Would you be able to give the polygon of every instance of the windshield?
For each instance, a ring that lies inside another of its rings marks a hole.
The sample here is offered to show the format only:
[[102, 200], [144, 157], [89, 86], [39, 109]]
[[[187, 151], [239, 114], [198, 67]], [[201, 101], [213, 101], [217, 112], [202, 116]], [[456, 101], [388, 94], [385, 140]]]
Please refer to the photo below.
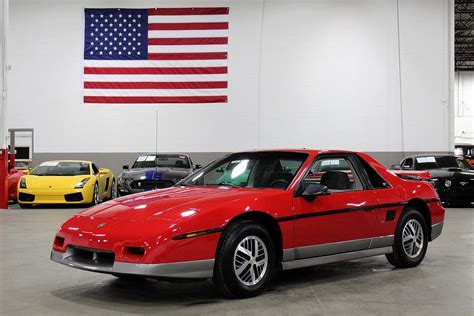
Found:
[[30, 174], [40, 176], [67, 176], [86, 175], [90, 175], [90, 167], [89, 163], [83, 162], [45, 162], [34, 169]]
[[304, 153], [278, 152], [252, 152], [250, 153], [239, 153], [230, 155], [214, 162], [207, 167], [191, 175], [178, 184], [180, 185], [191, 186], [223, 186], [249, 188], [267, 188], [286, 189], [291, 182], [308, 155]]
[[424, 170], [444, 168], [460, 168], [464, 170], [469, 170], [470, 168], [467, 162], [463, 159], [458, 157], [452, 156], [439, 156], [435, 157], [431, 156], [432, 157], [417, 157], [416, 160], [417, 164], [416, 165], [416, 170]]
[[189, 161], [187, 157], [183, 155], [143, 155], [139, 156], [132, 166], [132, 168], [151, 168], [164, 167], [171, 168], [169, 167], [176, 168], [182, 168], [189, 169], [190, 167]]
[[25, 161], [15, 161], [15, 167], [18, 169], [28, 169], [29, 165], [29, 163]]
[[473, 156], [474, 156], [474, 146], [462, 146], [455, 148], [455, 155]]

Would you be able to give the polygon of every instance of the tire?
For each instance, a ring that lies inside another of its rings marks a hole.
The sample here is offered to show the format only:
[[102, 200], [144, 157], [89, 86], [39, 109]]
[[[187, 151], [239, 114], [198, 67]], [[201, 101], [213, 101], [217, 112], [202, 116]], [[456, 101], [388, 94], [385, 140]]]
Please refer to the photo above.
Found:
[[18, 203], [20, 207], [20, 208], [25, 209], [31, 209], [33, 205], [31, 204]]
[[[220, 241], [216, 255], [213, 280], [215, 285], [223, 295], [229, 298], [246, 298], [256, 296], [264, 290], [273, 277], [276, 265], [275, 247], [269, 234], [265, 228], [257, 223], [252, 221], [242, 221], [231, 225], [223, 234]], [[240, 268], [242, 271], [238, 274]], [[255, 247], [258, 251], [254, 251]]]
[[113, 199], [114, 199], [118, 197], [119, 197], [118, 192], [118, 190], [115, 179], [113, 179], [112, 184], [110, 191], [110, 197], [108, 198]]
[[98, 204], [100, 203], [99, 190], [97, 182], [96, 182], [94, 186], [94, 190], [93, 193], [91, 205], [93, 206]]
[[[397, 226], [393, 248], [393, 253], [385, 255], [390, 264], [398, 268], [409, 268], [418, 266], [424, 258], [428, 247], [428, 232], [426, 223], [424, 218], [419, 211], [414, 208], [409, 207], [401, 215]], [[403, 241], [405, 237], [405, 246]]]

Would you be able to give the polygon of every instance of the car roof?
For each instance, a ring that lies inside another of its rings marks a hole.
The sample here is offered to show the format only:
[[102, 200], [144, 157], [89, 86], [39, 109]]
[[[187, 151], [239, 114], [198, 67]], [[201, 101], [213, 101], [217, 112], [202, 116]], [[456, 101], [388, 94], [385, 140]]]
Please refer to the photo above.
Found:
[[409, 158], [413, 158], [430, 157], [459, 157], [451, 154], [420, 154], [418, 155], [413, 155], [405, 157], [401, 160], [404, 160]]
[[318, 155], [318, 154], [337, 153], [359, 153], [355, 151], [341, 150], [326, 150], [310, 149], [304, 148], [298, 149], [282, 148], [278, 148], [276, 149], [258, 149], [243, 151], [236, 152], [236, 153], [257, 152], [285, 152], [304, 153]]
[[153, 152], [150, 152], [146, 153], [141, 153], [137, 156], [150, 155], [161, 155], [165, 156], [167, 155], [171, 155], [175, 156], [176, 155], [182, 155], [188, 157], [189, 157], [189, 155], [185, 153], [181, 153], [177, 152], [178, 153], [171, 153], [167, 152], [165, 153], [157, 152], [151, 153]]
[[48, 161], [45, 161], [41, 163], [50, 162], [76, 162], [89, 163], [93, 163], [92, 161], [80, 160], [52, 160]]

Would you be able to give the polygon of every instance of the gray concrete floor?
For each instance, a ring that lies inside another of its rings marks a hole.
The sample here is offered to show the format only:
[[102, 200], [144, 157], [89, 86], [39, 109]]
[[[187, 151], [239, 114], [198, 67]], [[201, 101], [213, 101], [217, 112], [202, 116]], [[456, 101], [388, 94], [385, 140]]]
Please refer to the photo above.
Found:
[[49, 261], [50, 246], [56, 230], [63, 221], [79, 210], [75, 209], [44, 209], [22, 210], [13, 204], [10, 210], [0, 211], [0, 314], [18, 315], [23, 314], [50, 315], [79, 314], [226, 314], [266, 315], [285, 314], [410, 314], [433, 315], [474, 315], [474, 208], [448, 209], [443, 234], [429, 246], [427, 255], [423, 263], [417, 268], [401, 270], [392, 268], [382, 256], [291, 271], [282, 272], [269, 290], [258, 297], [245, 300], [224, 300], [216, 291], [210, 282], [175, 284], [150, 280], [135, 282], [119, 280], [112, 276], [92, 273], [69, 268]]

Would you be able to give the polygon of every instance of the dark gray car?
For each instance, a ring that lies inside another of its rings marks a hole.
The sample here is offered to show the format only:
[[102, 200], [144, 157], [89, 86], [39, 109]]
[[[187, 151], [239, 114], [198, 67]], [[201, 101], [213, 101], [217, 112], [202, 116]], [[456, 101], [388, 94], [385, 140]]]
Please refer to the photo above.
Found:
[[464, 158], [451, 155], [418, 155], [404, 158], [399, 165], [392, 166], [392, 169], [405, 170], [424, 170], [429, 171], [431, 178], [434, 182], [435, 187], [442, 202], [446, 205], [469, 206], [474, 202], [474, 170]]
[[117, 179], [118, 191], [121, 196], [150, 190], [166, 188], [172, 186], [191, 173], [196, 169], [202, 167], [199, 165], [194, 165], [189, 155], [180, 153], [176, 154], [149, 153], [139, 155], [131, 167], [127, 165], [123, 166], [123, 170]]

